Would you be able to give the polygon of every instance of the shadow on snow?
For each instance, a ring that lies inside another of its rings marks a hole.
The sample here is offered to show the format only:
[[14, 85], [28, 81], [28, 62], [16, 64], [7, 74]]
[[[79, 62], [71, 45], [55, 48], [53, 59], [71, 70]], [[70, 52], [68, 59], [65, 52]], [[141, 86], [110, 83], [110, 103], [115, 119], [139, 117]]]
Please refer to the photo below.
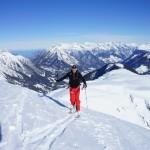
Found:
[[40, 97], [44, 96], [48, 98], [52, 101], [56, 103], [57, 104], [62, 107], [70, 109], [69, 108], [69, 107], [64, 104], [58, 100], [57, 100], [50, 96], [47, 96], [44, 92], [43, 95]]

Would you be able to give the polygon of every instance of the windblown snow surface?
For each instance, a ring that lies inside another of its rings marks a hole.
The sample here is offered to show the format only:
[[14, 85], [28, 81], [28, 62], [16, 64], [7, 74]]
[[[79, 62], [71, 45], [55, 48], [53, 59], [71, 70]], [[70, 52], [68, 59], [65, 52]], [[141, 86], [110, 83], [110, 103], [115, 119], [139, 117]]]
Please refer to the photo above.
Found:
[[[0, 80], [0, 122], [1, 126], [0, 131], [0, 150], [150, 150], [150, 131], [148, 126], [150, 125], [150, 113], [149, 106], [150, 96], [149, 92], [150, 86], [150, 80], [149, 76], [142, 76], [136, 75], [124, 69], [113, 71], [98, 79], [87, 83], [88, 85], [87, 91], [81, 89], [81, 117], [76, 119], [76, 114], [70, 114], [68, 113], [70, 105], [69, 102], [68, 89], [59, 89], [46, 95], [43, 95], [22, 87], [16, 85], [12, 85], [8, 83], [3, 79]], [[86, 103], [86, 93], [88, 101]]]

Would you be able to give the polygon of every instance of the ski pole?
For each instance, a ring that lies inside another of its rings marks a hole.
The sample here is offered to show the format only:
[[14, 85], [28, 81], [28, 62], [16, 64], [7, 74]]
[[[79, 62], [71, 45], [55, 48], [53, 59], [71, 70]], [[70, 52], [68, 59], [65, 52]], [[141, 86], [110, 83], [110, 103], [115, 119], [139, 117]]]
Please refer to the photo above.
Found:
[[85, 94], [86, 104], [87, 110], [88, 108], [88, 102], [86, 89], [85, 87]]

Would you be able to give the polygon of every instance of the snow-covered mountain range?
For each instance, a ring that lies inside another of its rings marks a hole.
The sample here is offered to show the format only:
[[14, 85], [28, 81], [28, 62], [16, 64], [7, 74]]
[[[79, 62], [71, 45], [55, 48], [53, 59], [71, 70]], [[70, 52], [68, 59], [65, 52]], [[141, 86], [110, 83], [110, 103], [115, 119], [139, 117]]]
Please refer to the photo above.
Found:
[[[141, 74], [141, 70], [142, 68], [144, 74], [148, 74], [148, 72], [144, 71], [142, 66], [145, 65], [142, 61], [138, 61], [138, 68], [136, 65], [136, 67], [127, 62], [128, 61], [132, 62], [133, 55], [134, 55], [141, 52], [141, 48], [145, 49], [142, 51], [149, 54], [150, 49], [149, 44], [145, 44], [140, 45], [134, 44], [129, 44], [109, 42], [107, 43], [90, 43], [80, 44], [76, 43], [70, 44], [59, 44], [51, 46], [51, 47], [44, 51], [41, 51], [33, 61], [34, 64], [48, 71], [50, 75], [57, 76], [61, 76], [66, 72], [67, 72], [70, 67], [70, 65], [75, 64], [78, 66], [79, 70], [86, 74], [88, 73], [93, 75], [93, 72], [99, 75], [102, 75], [107, 72], [103, 69], [108, 65], [114, 64], [116, 66], [115, 63], [122, 63], [125, 68], [133, 72]], [[147, 58], [143, 58], [147, 63], [145, 67], [147, 69], [149, 69], [149, 61], [148, 56]], [[108, 72], [109, 71], [116, 67], [111, 67], [111, 69], [107, 69]]]
[[1, 65], [0, 69], [1, 73], [5, 74], [12, 75], [15, 77], [18, 77], [19, 76], [19, 72], [21, 72], [29, 76], [34, 72], [32, 71], [40, 73], [38, 69], [34, 67], [34, 66], [30, 60], [24, 57], [20, 56], [15, 56], [8, 52], [2, 51], [4, 52], [0, 52], [0, 67]]
[[120, 62], [124, 60], [130, 56], [136, 49], [137, 47], [130, 44], [117, 43], [113, 43], [111, 42], [109, 43], [91, 43], [79, 44], [75, 43], [71, 44], [62, 44], [54, 45], [52, 46], [35, 57], [34, 62], [36, 65], [42, 67], [40, 68], [45, 68], [49, 70], [52, 70], [55, 66], [58, 71], [62, 73], [62, 67], [63, 69], [67, 67], [68, 67], [73, 64], [79, 65], [78, 66], [81, 71], [84, 71], [98, 69], [107, 63], [111, 63]]
[[[127, 69], [133, 72], [141, 74], [149, 74], [150, 66], [149, 52], [150, 52], [149, 48], [149, 44], [143, 45], [129, 44], [109, 42], [107, 43], [87, 43], [81, 44], [77, 43], [69, 44], [59, 44], [53, 45], [47, 49], [38, 51], [35, 54], [32, 60], [29, 59], [22, 56], [14, 55], [7, 51], [0, 51], [0, 72], [1, 76], [5, 77], [9, 82], [22, 85], [35, 90], [40, 91], [46, 91], [51, 89], [55, 79], [60, 77], [70, 70], [70, 65], [75, 64], [77, 65], [79, 69], [83, 74], [87, 76], [87, 79], [93, 79], [97, 78], [110, 71], [119, 67], [115, 64], [121, 63]], [[144, 50], [138, 49], [143, 48]]]
[[86, 99], [85, 91], [81, 89], [81, 117], [77, 119], [75, 118], [76, 114], [68, 115], [69, 107], [70, 107], [69, 100], [68, 89], [62, 88], [54, 91], [46, 95], [43, 95], [23, 87], [7, 83], [5, 80], [0, 79], [0, 91], [0, 111], [1, 109], [0, 118], [0, 128], [1, 126], [0, 135], [1, 135], [0, 146], [0, 150], [53, 150], [72, 150], [76, 149], [81, 150], [128, 150], [148, 150], [150, 146], [150, 104], [149, 84], [150, 80], [149, 75], [141, 76], [124, 69], [120, 69], [109, 72], [102, 77], [95, 80], [87, 82], [87, 104]]
[[140, 74], [150, 74], [150, 51], [139, 50], [134, 52], [133, 53], [129, 58], [124, 61], [124, 64], [134, 69]]
[[130, 67], [126, 65], [119, 63], [110, 63], [105, 65], [99, 69], [97, 69], [88, 73], [84, 76], [86, 80], [94, 80], [102, 76], [108, 72], [110, 72], [114, 70], [121, 69], [123, 68], [128, 70], [134, 73], [138, 74], [138, 72]]
[[22, 56], [17, 55], [17, 56], [14, 55], [9, 52], [5, 51], [1, 51], [0, 54], [0, 74], [1, 78], [6, 78], [8, 82], [15, 84], [19, 84], [35, 90], [41, 90], [39, 89], [43, 87], [38, 85], [40, 85], [44, 84], [48, 86], [52, 85], [50, 83], [51, 80], [46, 79], [43, 74], [45, 74], [39, 68], [35, 67], [35, 65], [29, 59]]

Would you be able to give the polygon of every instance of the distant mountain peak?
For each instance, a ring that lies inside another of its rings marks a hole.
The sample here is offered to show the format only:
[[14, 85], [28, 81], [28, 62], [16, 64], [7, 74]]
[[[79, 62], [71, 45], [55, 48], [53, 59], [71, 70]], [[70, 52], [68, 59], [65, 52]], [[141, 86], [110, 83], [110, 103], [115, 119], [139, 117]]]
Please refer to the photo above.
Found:
[[142, 50], [150, 51], [150, 43], [145, 43], [147, 44], [142, 44], [138, 45], [138, 48]]
[[114, 42], [101, 42], [97, 43], [91, 42], [85, 42], [83, 43], [59, 43], [51, 45], [47, 50], [54, 51], [58, 51], [73, 50], [90, 50], [94, 49], [101, 50], [106, 50], [117, 49], [121, 47], [135, 47], [136, 49], [137, 45], [133, 43]]

